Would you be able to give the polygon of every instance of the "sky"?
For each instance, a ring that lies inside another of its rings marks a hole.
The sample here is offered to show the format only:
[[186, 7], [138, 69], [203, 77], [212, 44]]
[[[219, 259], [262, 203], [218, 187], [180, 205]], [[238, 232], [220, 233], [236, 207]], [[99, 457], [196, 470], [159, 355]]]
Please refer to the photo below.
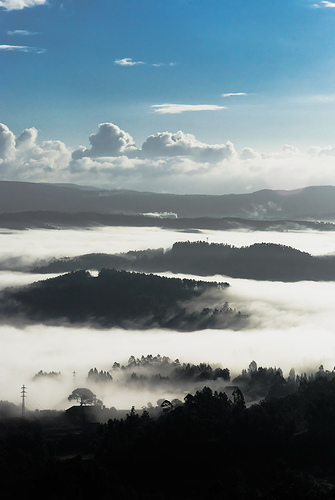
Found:
[[121, 188], [162, 192], [223, 194], [233, 192], [249, 192], [264, 188], [293, 189], [310, 185], [335, 184], [334, 88], [335, 68], [335, 2], [315, 0], [283, 0], [279, 2], [235, 0], [52, 0], [0, 0], [0, 179], [42, 182], [66, 182], [115, 189]]

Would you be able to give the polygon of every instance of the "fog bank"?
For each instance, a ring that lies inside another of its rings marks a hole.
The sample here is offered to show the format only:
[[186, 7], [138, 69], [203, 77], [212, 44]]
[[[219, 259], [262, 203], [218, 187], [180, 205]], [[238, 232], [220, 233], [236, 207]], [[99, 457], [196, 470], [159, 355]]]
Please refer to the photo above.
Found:
[[37, 260], [64, 257], [72, 257], [88, 253], [107, 253], [112, 254], [124, 252], [131, 250], [142, 250], [150, 248], [171, 248], [176, 241], [195, 241], [208, 239], [209, 243], [225, 243], [239, 247], [265, 242], [277, 243], [289, 246], [317, 255], [335, 252], [335, 232], [319, 231], [288, 232], [260, 231], [206, 231], [192, 232], [168, 230], [152, 227], [148, 228], [128, 227], [102, 227], [85, 230], [33, 230], [19, 231], [3, 230], [0, 234], [0, 261], [6, 269], [6, 261], [9, 268], [14, 268], [16, 264], [28, 265]]
[[[20, 388], [23, 383], [28, 387], [28, 393], [42, 404], [34, 406], [40, 409], [52, 407], [65, 408], [71, 405], [65, 399], [76, 386], [87, 386], [86, 377], [90, 368], [95, 367], [99, 370], [110, 370], [115, 361], [123, 363], [132, 355], [140, 357], [149, 353], [165, 355], [183, 362], [219, 364], [230, 369], [233, 376], [248, 366], [251, 360], [255, 359], [259, 366], [274, 366], [281, 367], [287, 376], [291, 367], [295, 367], [297, 373], [311, 369], [316, 371], [321, 363], [327, 369], [332, 370], [335, 363], [335, 337], [331, 326], [304, 323], [283, 329], [270, 327], [245, 331], [215, 330], [187, 333], [159, 330], [145, 331], [128, 331], [117, 329], [106, 331], [83, 328], [79, 329], [60, 327], [30, 326], [24, 329], [4, 326], [0, 327], [0, 334], [2, 346], [0, 354], [0, 399], [20, 403]], [[146, 405], [148, 401], [155, 402], [158, 398], [172, 396], [154, 389], [144, 394], [130, 387], [118, 387], [113, 381], [109, 387], [105, 385], [103, 393], [96, 392], [98, 397], [102, 398], [105, 405], [120, 408], [129, 408], [133, 405], [140, 406]], [[33, 376], [41, 370], [48, 372], [53, 371], [62, 373], [60, 380], [46, 380], [38, 383], [32, 381]], [[173, 397], [180, 397], [180, 386]], [[76, 370], [76, 381], [73, 380], [73, 370]]]
[[[242, 331], [217, 330], [183, 333], [168, 330], [128, 331], [119, 329], [97, 330], [88, 327], [76, 328], [65, 326], [56, 327], [33, 325], [20, 328], [0, 325], [0, 399], [20, 404], [20, 389], [23, 383], [28, 387], [27, 408], [66, 408], [71, 405], [66, 399], [75, 387], [86, 386], [87, 372], [95, 366], [98, 370], [110, 370], [115, 361], [125, 363], [131, 355], [160, 354], [182, 362], [219, 364], [230, 369], [232, 376], [236, 375], [254, 359], [261, 367], [277, 366], [284, 370], [286, 376], [292, 366], [300, 373], [309, 369], [315, 371], [322, 363], [326, 369], [332, 370], [335, 363], [334, 307], [335, 283], [309, 282], [290, 283], [268, 282], [226, 278], [222, 276], [205, 277], [185, 276], [210, 281], [228, 281], [232, 286], [225, 291], [225, 298], [230, 306], [250, 315], [250, 328]], [[92, 252], [113, 253], [160, 247], [168, 248], [176, 241], [206, 239], [215, 242], [224, 242], [238, 246], [265, 241], [285, 244], [315, 254], [327, 253], [335, 249], [333, 233], [311, 232], [301, 233], [225, 232], [184, 233], [153, 228], [100, 228], [92, 230], [58, 230], [5, 231], [0, 234], [0, 260], [23, 257], [27, 263], [33, 259], [69, 256]], [[105, 405], [128, 409], [133, 405], [140, 407], [161, 398], [184, 397], [179, 386], [174, 394], [166, 394], [159, 390], [138, 391], [133, 387], [121, 387], [113, 382], [108, 386], [93, 390]], [[0, 288], [13, 285], [22, 285], [47, 277], [22, 273], [0, 272]], [[33, 376], [41, 370], [61, 372], [61, 377], [33, 382]], [[76, 370], [76, 380], [72, 378]]]

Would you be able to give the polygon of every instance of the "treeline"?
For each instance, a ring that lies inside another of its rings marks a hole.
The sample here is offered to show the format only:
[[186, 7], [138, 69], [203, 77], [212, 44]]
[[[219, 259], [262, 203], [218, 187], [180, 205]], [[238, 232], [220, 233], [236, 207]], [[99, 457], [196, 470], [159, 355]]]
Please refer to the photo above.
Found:
[[319, 256], [313, 256], [308, 253], [287, 246], [269, 243], [259, 243], [246, 247], [239, 248], [226, 244], [209, 243], [204, 241], [196, 242], [177, 242], [165, 253], [163, 249], [140, 251], [132, 251], [125, 254], [114, 255], [102, 254], [91, 254], [51, 261], [49, 264], [33, 268], [33, 272], [45, 273], [66, 272], [81, 269], [99, 269], [106, 267], [147, 272], [158, 272], [169, 271], [177, 273], [186, 273], [198, 275], [211, 275], [220, 274], [231, 277], [248, 279], [292, 282], [304, 280], [325, 281], [335, 281], [335, 255]]
[[[252, 361], [247, 369], [243, 369], [240, 374], [231, 378], [230, 368], [214, 367], [207, 363], [194, 364], [187, 362], [180, 363], [179, 359], [173, 360], [166, 356], [154, 355], [150, 354], [139, 359], [131, 355], [126, 365], [115, 362], [109, 371], [92, 368], [88, 371], [87, 381], [96, 383], [109, 382], [121, 383], [128, 388], [135, 384], [139, 390], [160, 386], [164, 389], [169, 389], [172, 393], [179, 390], [184, 391], [188, 387], [196, 387], [205, 383], [224, 392], [229, 396], [237, 388], [242, 392], [246, 403], [253, 403], [265, 399], [281, 398], [298, 391], [300, 385], [313, 381], [321, 377], [330, 380], [335, 379], [335, 366], [332, 371], [324, 369], [322, 364], [316, 372], [296, 374], [293, 367], [285, 378], [280, 367], [266, 367], [258, 366], [256, 362]], [[220, 382], [214, 385], [210, 382]]]
[[[102, 269], [96, 277], [85, 271], [78, 271], [54, 278], [34, 283], [25, 287], [7, 289], [1, 294], [0, 305], [2, 314], [16, 318], [23, 315], [33, 321], [44, 322], [60, 321], [74, 323], [94, 323], [102, 327], [143, 328], [159, 327], [190, 331], [207, 328], [218, 328], [231, 327], [244, 319], [239, 312], [232, 310], [226, 301], [219, 307], [213, 307], [213, 298], [204, 297], [204, 292], [210, 290], [215, 291], [215, 302], [222, 300], [224, 288], [229, 287], [228, 283], [214, 283], [183, 279], [168, 278], [140, 273], [133, 273], [111, 269]], [[191, 309], [189, 303], [195, 304]]]
[[173, 213], [155, 212], [152, 217], [148, 214], [118, 214], [91, 212], [78, 212], [72, 213], [68, 212], [44, 211], [34, 211], [7, 213], [0, 213], [0, 227], [4, 228], [20, 230], [31, 228], [56, 229], [81, 228], [105, 226], [116, 227], [157, 227], [175, 230], [193, 231], [202, 230], [236, 230], [243, 229], [255, 231], [303, 231], [307, 230], [326, 231], [335, 231], [335, 223], [328, 222], [305, 220], [279, 220], [272, 219], [268, 220], [234, 217], [196, 217], [192, 216], [186, 217], [178, 217]]
[[[174, 405], [164, 401], [159, 418], [152, 418], [147, 409], [137, 412], [133, 407], [123, 420], [110, 419], [107, 424], [66, 426], [63, 415], [46, 422], [35, 419], [31, 421], [11, 420], [1, 422], [0, 443], [0, 472], [8, 484], [15, 484], [16, 495], [32, 495], [36, 498], [44, 498], [46, 490], [49, 499], [93, 498], [97, 493], [104, 498], [110, 496], [126, 500], [139, 499], [185, 500], [216, 498], [233, 500], [266, 499], [276, 500], [335, 499], [334, 467], [335, 463], [335, 378], [321, 375], [311, 380], [300, 380], [296, 391], [284, 397], [271, 397], [247, 408], [242, 392], [237, 388], [230, 399], [222, 392], [214, 392], [207, 386], [193, 394], [188, 394], [181, 404]], [[5, 500], [14, 494], [6, 488], [3, 493]]]
[[119, 379], [122, 374], [122, 383], [127, 385], [132, 384], [136, 384], [141, 390], [145, 386], [169, 385], [172, 390], [185, 383], [201, 383], [220, 380], [225, 382], [230, 380], [230, 373], [229, 368], [213, 367], [207, 363], [201, 363], [197, 364], [189, 363], [182, 363], [177, 359], [173, 361], [169, 357], [160, 355], [154, 356], [150, 354], [140, 358], [130, 357], [126, 366], [114, 361], [112, 369], [108, 371], [91, 368], [88, 373], [87, 381], [96, 383], [105, 382], [111, 382]]

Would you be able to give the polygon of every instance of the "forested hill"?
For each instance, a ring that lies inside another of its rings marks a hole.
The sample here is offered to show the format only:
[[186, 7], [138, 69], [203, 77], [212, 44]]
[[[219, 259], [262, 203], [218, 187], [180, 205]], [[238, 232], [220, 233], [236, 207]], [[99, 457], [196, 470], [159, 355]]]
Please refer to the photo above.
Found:
[[8, 316], [12, 319], [24, 316], [33, 321], [53, 323], [66, 322], [82, 324], [93, 323], [102, 327], [118, 327], [134, 329], [141, 329], [159, 327], [190, 331], [208, 328], [220, 328], [240, 326], [245, 319], [240, 313], [232, 310], [224, 299], [224, 290], [229, 283], [210, 283], [185, 279], [167, 278], [151, 275], [104, 269], [95, 277], [86, 271], [73, 272], [59, 277], [34, 283], [25, 287], [7, 289], [1, 294], [0, 305], [2, 316]]
[[179, 231], [194, 232], [201, 232], [201, 230], [215, 230], [224, 231], [245, 229], [251, 231], [335, 231], [335, 223], [329, 222], [306, 220], [246, 218], [236, 217], [211, 217], [207, 216], [197, 217], [176, 217], [176, 214], [159, 213], [147, 214], [110, 214], [94, 212], [74, 212], [46, 211], [34, 211], [7, 213], [0, 213], [0, 228], [20, 230], [29, 229], [51, 229], [94, 228], [103, 226], [116, 227], [157, 227]]
[[264, 189], [253, 193], [213, 195], [181, 195], [162, 193], [154, 193], [118, 190], [95, 189], [73, 185], [63, 185], [6, 181], [0, 181], [0, 213], [8, 213], [34, 211], [57, 211], [66, 213], [93, 212], [104, 214], [120, 213], [127, 214], [136, 214], [152, 212], [175, 212], [180, 217], [235, 217], [265, 219], [312, 219], [335, 220], [335, 186], [317, 186], [288, 191]]
[[48, 264], [33, 269], [33, 271], [42, 273], [65, 272], [81, 269], [100, 269], [104, 267], [112, 267], [118, 269], [135, 270], [145, 272], [161, 272], [165, 271], [206, 276], [220, 274], [225, 276], [248, 279], [292, 282], [304, 280], [325, 281], [335, 281], [335, 255], [321, 256], [313, 256], [309, 254], [287, 246], [267, 243], [255, 244], [251, 246], [238, 248], [230, 245], [210, 243], [202, 241], [197, 242], [179, 242], [174, 244], [171, 250], [164, 252], [163, 249], [142, 251], [132, 251], [121, 255], [91, 254], [52, 261]]

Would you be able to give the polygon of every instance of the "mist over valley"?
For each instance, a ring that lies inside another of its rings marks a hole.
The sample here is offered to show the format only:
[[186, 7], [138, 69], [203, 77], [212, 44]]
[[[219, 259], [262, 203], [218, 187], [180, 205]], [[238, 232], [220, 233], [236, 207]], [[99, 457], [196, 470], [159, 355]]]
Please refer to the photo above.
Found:
[[108, 498], [129, 500], [335, 500], [335, 193], [334, 90], [335, 0], [228, 1], [86, 0], [0, 0], [1, 115], [0, 120], [0, 475], [3, 479], [1, 499], [24, 498], [56, 500]]
[[[91, 321], [78, 327], [66, 319], [58, 318], [58, 326], [34, 323], [22, 314], [10, 320], [3, 318], [0, 328], [3, 345], [1, 366], [3, 398], [18, 403], [22, 383], [29, 385], [33, 375], [39, 372], [60, 372], [68, 375], [60, 381], [46, 379], [38, 381], [40, 398], [44, 400], [43, 408], [66, 408], [68, 403], [65, 397], [72, 386], [72, 372], [76, 370], [79, 381], [84, 387], [88, 371], [95, 366], [100, 370], [109, 371], [113, 360], [127, 360], [131, 354], [139, 358], [144, 353], [160, 353], [182, 362], [206, 363], [229, 368], [234, 377], [254, 359], [261, 366], [281, 367], [286, 377], [293, 366], [299, 373], [316, 371], [321, 364], [332, 370], [335, 345], [332, 327], [334, 316], [332, 298], [335, 292], [333, 282], [313, 281], [288, 282], [231, 278], [220, 274], [200, 275], [183, 271], [183, 265], [191, 265], [187, 258], [177, 271], [155, 271], [159, 276], [230, 284], [224, 290], [219, 301], [210, 296], [206, 299], [214, 308], [227, 302], [232, 311], [241, 311], [245, 319], [232, 328], [226, 325], [225, 329], [211, 329], [183, 332], [172, 329], [157, 329], [153, 324], [150, 331], [139, 330], [134, 323], [129, 329], [95, 327]], [[144, 252], [149, 248], [157, 248], [157, 241], [167, 256], [176, 241], [203, 241], [201, 248], [207, 249], [213, 243], [221, 243], [241, 247], [264, 242], [290, 246], [317, 257], [334, 251], [333, 232], [308, 230], [279, 232], [271, 231], [202, 231], [201, 234], [162, 229], [158, 227], [109, 227], [81, 229], [56, 229], [3, 230], [0, 235], [1, 284], [1, 289], [24, 286], [59, 275], [60, 270], [53, 274], [31, 273], [32, 269], [42, 262], [47, 265], [51, 259], [69, 256], [72, 268], [84, 249], [94, 253], [118, 254], [132, 252], [134, 257], [139, 250]], [[133, 404], [141, 406], [167, 395], [162, 391], [125, 387], [123, 391], [99, 394], [105, 405], [128, 409]], [[173, 395], [182, 398], [182, 394], [177, 390]], [[81, 266], [92, 269], [92, 265]]]

